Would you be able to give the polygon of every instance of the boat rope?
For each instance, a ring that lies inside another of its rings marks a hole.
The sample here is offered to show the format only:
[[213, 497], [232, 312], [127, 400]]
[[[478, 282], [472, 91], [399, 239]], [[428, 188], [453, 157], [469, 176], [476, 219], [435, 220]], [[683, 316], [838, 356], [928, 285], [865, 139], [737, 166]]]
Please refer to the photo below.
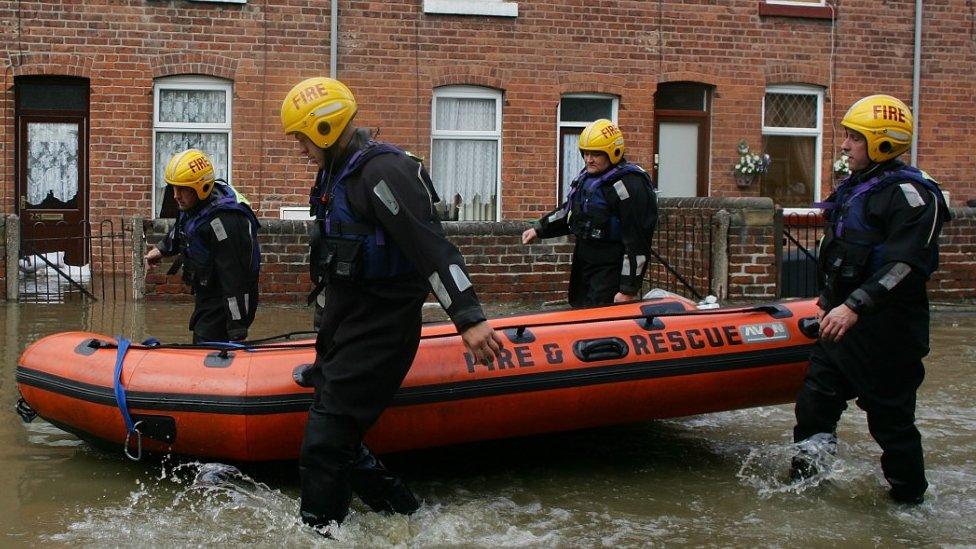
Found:
[[[746, 313], [751, 312], [764, 312], [775, 318], [783, 318], [792, 316], [790, 309], [777, 303], [731, 308], [688, 311], [672, 311], [641, 313], [600, 318], [526, 322], [515, 322], [493, 326], [496, 331], [515, 330], [519, 338], [527, 328], [535, 328], [557, 326], [567, 326], [602, 322], [637, 321], [643, 320], [646, 326], [651, 326], [654, 319], [660, 319], [690, 316], [707, 316]], [[172, 349], [183, 350], [206, 349], [220, 351], [220, 358], [227, 358], [229, 351], [240, 350], [247, 352], [262, 352], [315, 347], [315, 341], [289, 341], [292, 336], [315, 333], [313, 332], [292, 332], [251, 341], [235, 342], [209, 341], [194, 343], [161, 343], [155, 338], [148, 338], [140, 344], [132, 344], [127, 341], [130, 349]], [[109, 349], [118, 347], [113, 342], [92, 339], [87, 345], [96, 349]], [[458, 332], [450, 332], [422, 336], [422, 340], [459, 337]]]
[[[117, 354], [114, 373], [114, 393], [127, 431], [123, 448], [124, 455], [134, 461], [139, 461], [142, 456], [142, 435], [138, 428], [140, 422], [134, 423], [129, 413], [125, 391], [122, 381], [122, 373], [125, 356], [130, 347], [131, 341], [120, 335], [116, 337], [117, 343]], [[135, 433], [136, 449], [134, 454], [131, 450], [131, 438]]]

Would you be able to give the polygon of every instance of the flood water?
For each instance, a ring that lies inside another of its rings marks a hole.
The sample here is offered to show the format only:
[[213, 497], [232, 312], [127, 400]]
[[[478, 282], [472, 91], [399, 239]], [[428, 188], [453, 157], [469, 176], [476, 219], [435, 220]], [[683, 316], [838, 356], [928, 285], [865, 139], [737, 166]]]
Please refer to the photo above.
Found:
[[[247, 545], [267, 547], [460, 546], [857, 546], [973, 546], [976, 534], [976, 312], [948, 309], [935, 313], [927, 377], [919, 393], [918, 425], [923, 435], [930, 485], [925, 504], [912, 508], [889, 503], [878, 463], [879, 449], [868, 434], [864, 414], [852, 405], [839, 424], [839, 453], [823, 477], [801, 484], [786, 484], [793, 416], [790, 405], [752, 409], [610, 428], [385, 456], [386, 464], [403, 474], [423, 505], [413, 517], [376, 515], [354, 500], [353, 511], [332, 542], [298, 525], [298, 464], [285, 463], [239, 466], [197, 462], [130, 462], [119, 452], [100, 451], [38, 419], [25, 425], [13, 411], [18, 396], [14, 373], [18, 356], [28, 343], [50, 332], [82, 329], [140, 340], [151, 335], [165, 341], [185, 341], [190, 304], [147, 303], [118, 305], [96, 304], [0, 305], [0, 336], [4, 339], [0, 372], [0, 474], [0, 546], [165, 547]], [[308, 329], [311, 317], [305, 308], [262, 305], [251, 337]]]

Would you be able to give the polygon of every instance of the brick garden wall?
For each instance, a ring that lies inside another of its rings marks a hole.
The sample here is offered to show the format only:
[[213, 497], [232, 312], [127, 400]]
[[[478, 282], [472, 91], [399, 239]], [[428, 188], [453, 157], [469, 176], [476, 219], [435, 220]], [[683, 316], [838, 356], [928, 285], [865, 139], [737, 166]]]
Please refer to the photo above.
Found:
[[[665, 261], [703, 294], [719, 293], [710, 276], [714, 268], [709, 247], [714, 232], [711, 220], [718, 211], [727, 211], [731, 221], [722, 237], [728, 253], [728, 282], [719, 282], [724, 297], [736, 300], [775, 298], [777, 270], [772, 236], [775, 226], [775, 211], [770, 199], [665, 199], [661, 200], [661, 221], [653, 246]], [[538, 303], [565, 299], [573, 246], [568, 238], [549, 239], [527, 246], [521, 244], [520, 235], [526, 227], [525, 223], [498, 222], [494, 223], [444, 223], [445, 233], [465, 257], [477, 292], [483, 299], [495, 302], [521, 302]], [[307, 272], [307, 222], [270, 220], [264, 222], [260, 235], [263, 255], [261, 283], [262, 301], [302, 302], [311, 288]], [[149, 300], [187, 295], [178, 275], [166, 276], [162, 267], [147, 275], [145, 293]], [[651, 266], [645, 289], [661, 287], [686, 295], [691, 294], [659, 263], [650, 258]], [[155, 244], [170, 226], [170, 221], [143, 221], [148, 244]], [[695, 223], [699, 225], [697, 232], [691, 230]]]
[[[665, 260], [703, 294], [712, 293], [731, 301], [758, 301], [775, 299], [778, 295], [779, 265], [776, 239], [781, 238], [782, 218], [769, 199], [662, 199], [662, 222], [655, 237], [655, 248]], [[497, 223], [444, 223], [445, 232], [466, 258], [476, 290], [483, 300], [498, 303], [513, 302], [540, 303], [565, 299], [573, 245], [568, 238], [551, 239], [527, 246], [521, 245], [520, 236], [525, 227], [522, 223], [501, 222]], [[261, 297], [262, 301], [303, 303], [311, 287], [307, 266], [307, 221], [265, 221], [260, 234], [264, 260], [261, 279]], [[930, 282], [930, 296], [933, 301], [976, 303], [976, 208], [954, 208], [954, 221], [945, 227], [941, 239], [940, 269]], [[146, 276], [145, 293], [147, 299], [190, 299], [178, 275], [165, 276], [165, 265]], [[723, 238], [723, 242], [710, 242], [713, 250], [724, 250], [725, 261], [704, 250], [696, 257], [680, 255], [682, 251], [701, 244], [701, 239], [681, 229], [702, 218], [711, 237]], [[644, 290], [660, 287], [691, 296], [657, 261], [652, 262]], [[169, 227], [169, 221], [143, 221], [148, 244], [156, 243]], [[724, 215], [729, 219], [727, 230], [716, 230], [714, 219]]]
[[972, 303], [976, 300], [976, 231], [976, 208], [952, 208], [953, 221], [943, 227], [940, 243], [940, 268], [933, 276], [929, 284], [930, 298], [937, 301], [957, 302], [962, 301]]

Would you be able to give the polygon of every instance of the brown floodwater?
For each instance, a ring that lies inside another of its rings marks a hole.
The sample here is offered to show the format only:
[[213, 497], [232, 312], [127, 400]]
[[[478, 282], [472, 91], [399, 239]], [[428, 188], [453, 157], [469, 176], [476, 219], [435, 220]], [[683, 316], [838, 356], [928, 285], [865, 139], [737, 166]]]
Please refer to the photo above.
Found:
[[[823, 477], [798, 485], [785, 482], [791, 447], [792, 406], [773, 406], [601, 429], [445, 448], [385, 456], [387, 464], [403, 474], [424, 505], [413, 517], [389, 517], [367, 512], [359, 502], [331, 543], [299, 526], [297, 463], [276, 463], [235, 467], [213, 462], [131, 462], [118, 453], [96, 449], [39, 419], [25, 425], [13, 411], [18, 397], [14, 374], [19, 353], [32, 341], [52, 332], [81, 329], [140, 340], [151, 335], [168, 342], [187, 340], [188, 303], [0, 304], [0, 355], [0, 546], [165, 547], [247, 545], [270, 547], [455, 546], [954, 546], [974, 544], [976, 533], [976, 312], [946, 307], [935, 312], [926, 380], [919, 393], [918, 426], [922, 432], [931, 487], [924, 505], [909, 508], [888, 502], [878, 460], [880, 451], [867, 432], [864, 414], [852, 406], [839, 424], [840, 450]], [[262, 305], [251, 337], [309, 329], [311, 316], [306, 308]]]

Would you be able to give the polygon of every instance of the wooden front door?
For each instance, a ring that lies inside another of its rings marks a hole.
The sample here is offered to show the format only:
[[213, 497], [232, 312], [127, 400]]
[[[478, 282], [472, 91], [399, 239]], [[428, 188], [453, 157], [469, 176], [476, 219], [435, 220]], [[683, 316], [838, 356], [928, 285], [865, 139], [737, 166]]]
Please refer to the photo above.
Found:
[[21, 221], [23, 251], [27, 255], [63, 252], [57, 259], [68, 265], [85, 265], [89, 260], [85, 238], [88, 234], [88, 84], [77, 79], [33, 78], [17, 81], [16, 190], [16, 209]]

